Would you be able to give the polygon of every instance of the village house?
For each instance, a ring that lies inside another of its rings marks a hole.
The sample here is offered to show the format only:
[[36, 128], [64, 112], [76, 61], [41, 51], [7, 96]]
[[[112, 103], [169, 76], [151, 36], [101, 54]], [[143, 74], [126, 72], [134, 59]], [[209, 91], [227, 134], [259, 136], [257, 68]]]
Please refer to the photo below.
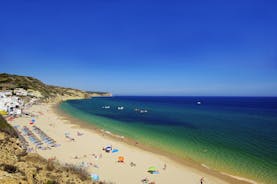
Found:
[[0, 110], [1, 114], [18, 115], [20, 115], [22, 113], [22, 109], [24, 105], [24, 103], [21, 99], [20, 97], [14, 95], [12, 96], [9, 95], [11, 94], [6, 92], [8, 91], [4, 91], [0, 92]]
[[0, 92], [6, 96], [12, 96], [13, 95], [13, 91], [11, 90], [4, 90], [6, 91], [2, 91]]
[[28, 94], [28, 93], [25, 89], [21, 88], [17, 88], [15, 89], [14, 89], [13, 93], [18, 96], [27, 96]]

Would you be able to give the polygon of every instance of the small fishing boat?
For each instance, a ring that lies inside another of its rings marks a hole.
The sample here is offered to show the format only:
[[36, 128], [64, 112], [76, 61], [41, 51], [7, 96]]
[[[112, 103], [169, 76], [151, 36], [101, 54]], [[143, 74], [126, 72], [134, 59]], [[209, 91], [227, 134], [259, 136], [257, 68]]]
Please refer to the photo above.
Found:
[[125, 108], [122, 106], [117, 107], [118, 110], [123, 110]]
[[110, 109], [110, 106], [103, 106], [102, 108], [106, 109]]
[[145, 110], [140, 110], [140, 113], [147, 113], [149, 111]]

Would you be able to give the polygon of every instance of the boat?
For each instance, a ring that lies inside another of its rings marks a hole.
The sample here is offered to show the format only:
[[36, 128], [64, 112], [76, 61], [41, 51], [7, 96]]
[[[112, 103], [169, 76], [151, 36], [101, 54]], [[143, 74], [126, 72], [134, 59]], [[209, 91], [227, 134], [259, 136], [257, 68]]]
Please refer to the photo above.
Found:
[[104, 106], [101, 108], [108, 109], [111, 107], [109, 106]]
[[140, 113], [147, 113], [149, 111], [145, 110], [140, 110]]
[[125, 108], [122, 106], [117, 107], [118, 110], [123, 110]]

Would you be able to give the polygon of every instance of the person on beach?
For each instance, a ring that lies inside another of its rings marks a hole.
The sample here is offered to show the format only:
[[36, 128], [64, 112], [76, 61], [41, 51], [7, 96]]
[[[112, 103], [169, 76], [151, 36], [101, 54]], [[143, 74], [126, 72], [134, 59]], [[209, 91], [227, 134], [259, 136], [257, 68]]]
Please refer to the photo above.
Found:
[[200, 184], [204, 184], [204, 178], [203, 176], [200, 180]]
[[131, 167], [135, 167], [137, 165], [133, 162], [131, 162], [130, 165]]
[[147, 184], [149, 181], [150, 180], [146, 177], [145, 179], [144, 177], [141, 181], [142, 183]]
[[167, 165], [165, 163], [163, 169], [164, 170], [166, 170]]

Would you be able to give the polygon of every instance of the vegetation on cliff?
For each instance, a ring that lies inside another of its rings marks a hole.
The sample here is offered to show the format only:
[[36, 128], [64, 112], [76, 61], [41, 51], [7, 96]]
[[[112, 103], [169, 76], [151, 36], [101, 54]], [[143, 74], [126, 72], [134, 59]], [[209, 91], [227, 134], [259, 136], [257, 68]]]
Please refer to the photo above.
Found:
[[47, 160], [35, 153], [27, 153], [26, 150], [22, 149], [19, 139], [15, 136], [16, 132], [12, 128], [5, 120], [0, 114], [0, 183], [3, 184], [19, 184], [17, 183], [26, 184], [40, 183], [51, 184], [57, 184], [61, 183], [74, 184], [80, 183], [89, 184], [97, 183], [98, 184], [103, 184], [106, 182], [92, 182], [89, 174], [84, 170], [79, 168], [72, 165], [63, 166], [57, 162], [54, 162], [50, 160]]
[[[68, 184], [87, 183], [93, 183], [89, 174], [84, 170], [72, 165], [63, 166], [57, 162], [47, 160], [35, 153], [27, 153], [19, 139], [17, 133], [9, 123], [0, 115], [0, 184], [19, 184], [17, 183], [25, 184], [39, 183], [52, 184], [64, 183]], [[45, 84], [39, 80], [32, 77], [14, 75], [2, 73], [0, 76], [0, 91], [9, 90], [13, 90], [14, 95], [17, 88], [22, 88], [28, 91], [37, 92], [37, 94], [41, 94], [39, 98], [44, 101], [61, 100], [80, 98], [86, 98], [94, 96], [110, 96], [110, 93], [100, 92], [89, 92], [76, 89], [60, 87]], [[100, 183], [104, 184], [106, 182], [95, 182], [100, 184]], [[25, 96], [29, 99], [32, 97]]]
[[5, 119], [0, 115], [0, 132], [4, 132], [8, 134], [13, 137], [17, 137], [17, 135], [15, 131], [11, 126], [11, 125], [7, 123]]
[[3, 73], [1, 73], [0, 76], [0, 90], [12, 90], [16, 88], [22, 88], [26, 90], [33, 90], [38, 91], [42, 94], [43, 98], [44, 99], [48, 99], [55, 98], [58, 96], [68, 96], [66, 97], [75, 96], [79, 96], [84, 98], [94, 96], [94, 95], [99, 96], [110, 96], [111, 94], [106, 92], [102, 92], [84, 91], [77, 89], [60, 87], [51, 85], [44, 84], [44, 83], [37, 79], [32, 77], [15, 75]]

